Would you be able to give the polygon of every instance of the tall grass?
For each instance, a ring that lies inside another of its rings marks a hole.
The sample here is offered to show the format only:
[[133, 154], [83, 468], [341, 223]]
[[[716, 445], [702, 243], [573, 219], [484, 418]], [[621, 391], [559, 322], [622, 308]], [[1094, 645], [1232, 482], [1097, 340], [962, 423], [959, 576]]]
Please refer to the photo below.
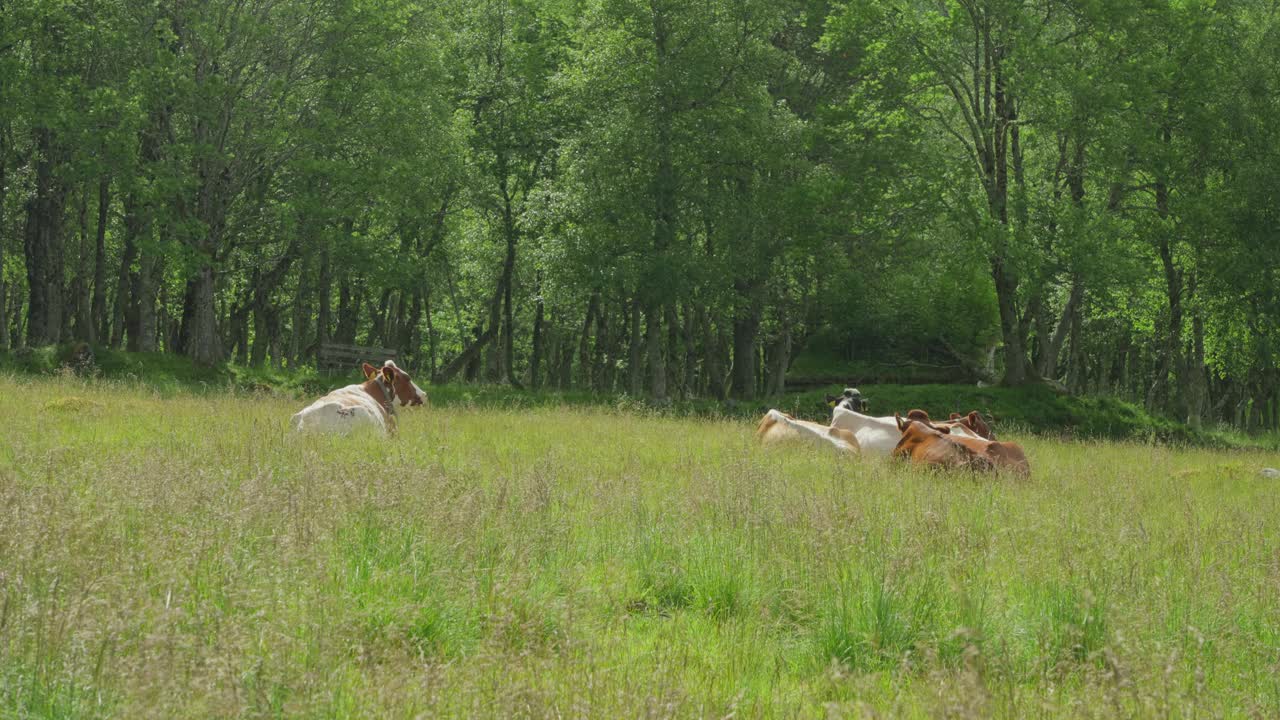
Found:
[[673, 418], [607, 409], [494, 410], [454, 407], [403, 412], [400, 437], [299, 437], [286, 431], [297, 401], [268, 396], [170, 393], [62, 378], [0, 380], [0, 717], [240, 717], [634, 716], [1273, 717], [1280, 713], [1280, 492], [1256, 471], [1280, 458], [1130, 444], [1073, 444], [1025, 437], [1035, 475], [1027, 482], [924, 473], [873, 460], [844, 460], [807, 449], [761, 451], [747, 423]]

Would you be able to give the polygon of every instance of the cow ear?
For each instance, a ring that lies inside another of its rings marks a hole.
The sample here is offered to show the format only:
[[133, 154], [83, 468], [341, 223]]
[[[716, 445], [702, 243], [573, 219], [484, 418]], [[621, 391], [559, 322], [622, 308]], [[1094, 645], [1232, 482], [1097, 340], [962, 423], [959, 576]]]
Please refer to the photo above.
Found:
[[981, 420], [980, 414], [976, 411], [972, 411], [968, 414], [968, 418], [970, 422], [975, 424]]
[[373, 366], [366, 362], [363, 362], [362, 369], [363, 373], [367, 380], [371, 380], [375, 377], [377, 370]]
[[913, 409], [908, 412], [907, 419], [930, 424], [930, 419], [926, 411], [918, 409]]
[[395, 375], [395, 370], [391, 367], [383, 366], [382, 371], [383, 379], [389, 383], [393, 382]]
[[949, 420], [954, 421], [962, 417], [959, 413], [953, 412], [949, 415]]
[[904, 421], [904, 420], [899, 413], [895, 412], [894, 416], [898, 427], [899, 431], [905, 433], [907, 426], [910, 421]]

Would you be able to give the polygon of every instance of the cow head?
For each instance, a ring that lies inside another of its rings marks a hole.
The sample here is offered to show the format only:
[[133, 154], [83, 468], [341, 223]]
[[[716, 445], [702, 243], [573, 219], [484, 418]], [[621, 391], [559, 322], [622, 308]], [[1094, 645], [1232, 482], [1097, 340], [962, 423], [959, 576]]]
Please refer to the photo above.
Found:
[[953, 413], [949, 416], [951, 421], [960, 423], [982, 438], [994, 441], [996, 438], [992, 430], [979, 413], [975, 410], [963, 416], [958, 413]]
[[427, 398], [424, 392], [413, 381], [409, 374], [397, 367], [392, 360], [387, 360], [382, 368], [383, 372], [389, 372], [396, 395], [399, 399], [402, 406], [409, 405], [418, 406], [423, 405]]
[[848, 410], [856, 412], [865, 412], [867, 408], [867, 403], [857, 388], [846, 388], [841, 395], [835, 396], [825, 396], [826, 402], [833, 407], [843, 407]]
[[362, 366], [362, 371], [366, 379], [366, 391], [372, 393], [372, 389], [368, 387], [368, 383], [375, 383], [384, 396], [384, 403], [389, 409], [394, 400], [396, 393], [395, 379], [393, 371], [385, 367], [377, 368], [366, 362]]
[[912, 409], [908, 413], [905, 419], [899, 414], [895, 412], [895, 417], [900, 432], [905, 434], [909, 427], [913, 423], [917, 423], [923, 428], [941, 434], [950, 434], [951, 428], [945, 425], [941, 426], [934, 425], [925, 411], [918, 409]]

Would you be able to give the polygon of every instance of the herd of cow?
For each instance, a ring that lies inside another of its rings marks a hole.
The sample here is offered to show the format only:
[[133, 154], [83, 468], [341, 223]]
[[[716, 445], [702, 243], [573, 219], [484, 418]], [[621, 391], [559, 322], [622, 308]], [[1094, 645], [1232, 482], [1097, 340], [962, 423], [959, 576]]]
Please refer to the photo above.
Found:
[[[796, 440], [807, 441], [832, 448], [843, 453], [875, 455], [907, 459], [918, 465], [979, 471], [1006, 471], [1025, 476], [1030, 474], [1030, 466], [1020, 445], [997, 441], [988, 424], [976, 410], [964, 415], [953, 413], [946, 422], [933, 422], [923, 410], [911, 410], [906, 416], [874, 417], [862, 414], [867, 406], [858, 390], [849, 388], [842, 395], [828, 398], [834, 409], [830, 426], [802, 420], [771, 409], [758, 424], [757, 437], [764, 444]], [[365, 362], [362, 368], [366, 381], [334, 390], [292, 416], [291, 424], [296, 431], [343, 432], [367, 426], [388, 435], [397, 432], [396, 405], [422, 405], [427, 397], [406, 372], [389, 359], [379, 369]]]
[[840, 396], [827, 398], [834, 408], [830, 425], [800, 420], [777, 410], [770, 410], [759, 423], [756, 437], [764, 444], [799, 440], [833, 448], [841, 453], [868, 454], [905, 459], [916, 465], [990, 472], [1004, 471], [1029, 477], [1030, 467], [1023, 449], [1015, 443], [997, 441], [989, 426], [976, 410], [964, 415], [952, 413], [946, 422], [934, 422], [924, 410], [912, 409], [905, 418], [897, 413], [890, 417], [873, 417], [860, 413], [867, 406], [858, 390], [849, 388]]

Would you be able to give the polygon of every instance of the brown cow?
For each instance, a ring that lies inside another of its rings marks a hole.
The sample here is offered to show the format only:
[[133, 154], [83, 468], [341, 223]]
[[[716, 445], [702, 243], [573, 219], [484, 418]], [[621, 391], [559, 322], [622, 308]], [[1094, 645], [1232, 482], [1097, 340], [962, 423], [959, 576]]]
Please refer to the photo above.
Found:
[[990, 427], [976, 410], [971, 412], [967, 415], [962, 415], [958, 413], [951, 413], [949, 421], [933, 422], [925, 411], [918, 409], [911, 409], [907, 415], [907, 419], [929, 423], [939, 428], [946, 427], [953, 430], [960, 429], [961, 433], [988, 440], [996, 440], [994, 434]]
[[905, 419], [896, 416], [903, 438], [893, 452], [896, 457], [910, 457], [913, 463], [949, 467], [966, 467], [976, 470], [993, 470], [1006, 471], [1026, 477], [1030, 474], [1029, 463], [1022, 448], [1014, 443], [985, 440], [953, 431], [954, 427], [936, 425], [929, 421], [926, 414], [920, 412]]
[[951, 413], [949, 420], [962, 425], [970, 430], [980, 437], [988, 440], [995, 441], [997, 439], [990, 427], [979, 412], [975, 410], [963, 416], [958, 413]]
[[993, 469], [991, 461], [968, 446], [954, 441], [950, 427], [938, 427], [924, 420], [904, 419], [898, 414], [894, 414], [902, 436], [892, 453], [892, 457], [909, 459], [913, 464], [952, 469], [966, 468], [977, 471], [985, 471]]

